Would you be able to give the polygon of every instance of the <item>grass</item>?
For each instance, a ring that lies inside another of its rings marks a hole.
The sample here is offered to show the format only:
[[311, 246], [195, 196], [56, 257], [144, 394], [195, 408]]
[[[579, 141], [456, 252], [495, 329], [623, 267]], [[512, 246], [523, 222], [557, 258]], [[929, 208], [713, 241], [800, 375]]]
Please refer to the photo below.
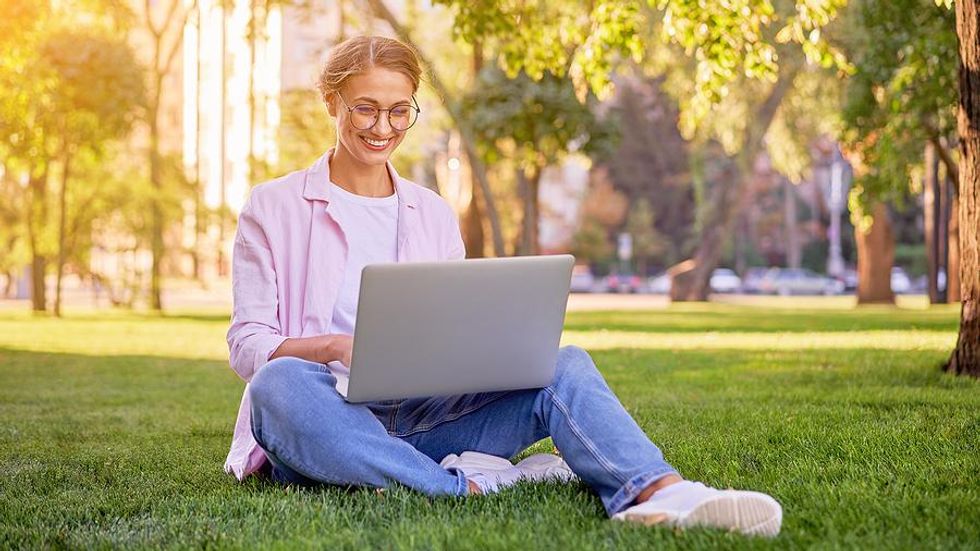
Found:
[[[955, 341], [958, 312], [950, 308], [841, 310], [817, 305], [794, 308], [695, 303], [657, 311], [569, 313], [564, 341], [588, 347], [621, 400], [684, 475], [715, 485], [758, 489], [775, 495], [786, 509], [782, 535], [770, 542], [709, 530], [676, 531], [617, 524], [605, 519], [599, 501], [583, 485], [526, 485], [479, 499], [428, 498], [399, 487], [387, 491], [283, 488], [255, 478], [240, 485], [221, 471], [243, 385], [226, 365], [224, 313], [189, 313], [168, 317], [72, 312], [66, 320], [38, 319], [13, 311], [0, 311], [0, 548], [157, 547], [392, 548], [512, 549], [527, 548], [594, 549], [669, 548], [838, 548], [977, 549], [980, 540], [980, 382], [946, 376], [938, 368]], [[530, 451], [548, 450], [548, 441]]]

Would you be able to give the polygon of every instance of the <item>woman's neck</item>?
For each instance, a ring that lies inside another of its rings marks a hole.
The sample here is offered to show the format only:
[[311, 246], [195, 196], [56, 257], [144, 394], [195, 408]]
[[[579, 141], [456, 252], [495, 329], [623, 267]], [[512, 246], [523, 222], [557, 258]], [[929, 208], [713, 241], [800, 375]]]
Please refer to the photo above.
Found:
[[388, 197], [394, 193], [393, 185], [386, 165], [366, 165], [358, 161], [342, 146], [338, 145], [329, 160], [330, 172], [330, 180], [336, 185], [354, 194], [371, 197]]

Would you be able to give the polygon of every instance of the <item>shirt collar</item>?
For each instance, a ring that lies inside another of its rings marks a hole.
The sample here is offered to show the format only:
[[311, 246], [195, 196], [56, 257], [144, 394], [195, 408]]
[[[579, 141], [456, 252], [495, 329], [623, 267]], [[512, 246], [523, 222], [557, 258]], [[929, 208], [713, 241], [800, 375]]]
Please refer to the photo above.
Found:
[[[327, 185], [330, 180], [329, 169], [329, 159], [334, 151], [333, 147], [326, 152], [306, 170], [303, 194], [304, 199], [315, 201], [323, 201], [329, 204], [331, 197], [331, 186]], [[412, 209], [417, 208], [418, 198], [414, 190], [400, 179], [390, 160], [386, 165], [393, 182], [400, 204]]]

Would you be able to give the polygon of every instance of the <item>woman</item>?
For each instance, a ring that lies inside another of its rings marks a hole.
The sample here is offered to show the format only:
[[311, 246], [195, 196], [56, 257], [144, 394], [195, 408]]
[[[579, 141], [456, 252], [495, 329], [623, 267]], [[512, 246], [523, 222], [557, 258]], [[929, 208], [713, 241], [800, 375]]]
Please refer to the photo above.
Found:
[[[618, 402], [586, 352], [570, 346], [560, 351], [554, 383], [541, 389], [349, 405], [336, 390], [347, 381], [361, 269], [368, 263], [460, 259], [465, 255], [457, 221], [449, 206], [437, 195], [398, 176], [388, 161], [420, 114], [414, 98], [422, 71], [412, 49], [396, 40], [361, 36], [335, 46], [319, 78], [319, 90], [337, 129], [338, 143], [311, 167], [256, 187], [241, 213], [234, 249], [234, 315], [228, 335], [232, 367], [247, 383], [226, 468], [240, 479], [262, 469], [278, 481], [383, 487], [396, 482], [430, 495], [466, 495], [493, 492], [521, 478], [539, 479], [571, 470], [598, 493], [609, 515], [617, 519], [684, 526], [709, 525], [753, 534], [776, 535], [781, 524], [781, 507], [769, 496], [754, 492], [720, 491], [681, 478]], [[507, 459], [549, 435], [567, 462], [539, 455], [514, 467]]]

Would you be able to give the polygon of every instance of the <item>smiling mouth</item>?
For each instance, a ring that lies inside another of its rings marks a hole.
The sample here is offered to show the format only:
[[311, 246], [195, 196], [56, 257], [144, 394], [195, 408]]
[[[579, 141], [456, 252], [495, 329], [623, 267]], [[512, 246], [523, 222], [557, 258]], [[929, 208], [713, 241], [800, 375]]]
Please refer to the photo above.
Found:
[[360, 139], [368, 145], [369, 149], [380, 151], [386, 149], [392, 140], [391, 138], [380, 140], [367, 138], [362, 136]]

